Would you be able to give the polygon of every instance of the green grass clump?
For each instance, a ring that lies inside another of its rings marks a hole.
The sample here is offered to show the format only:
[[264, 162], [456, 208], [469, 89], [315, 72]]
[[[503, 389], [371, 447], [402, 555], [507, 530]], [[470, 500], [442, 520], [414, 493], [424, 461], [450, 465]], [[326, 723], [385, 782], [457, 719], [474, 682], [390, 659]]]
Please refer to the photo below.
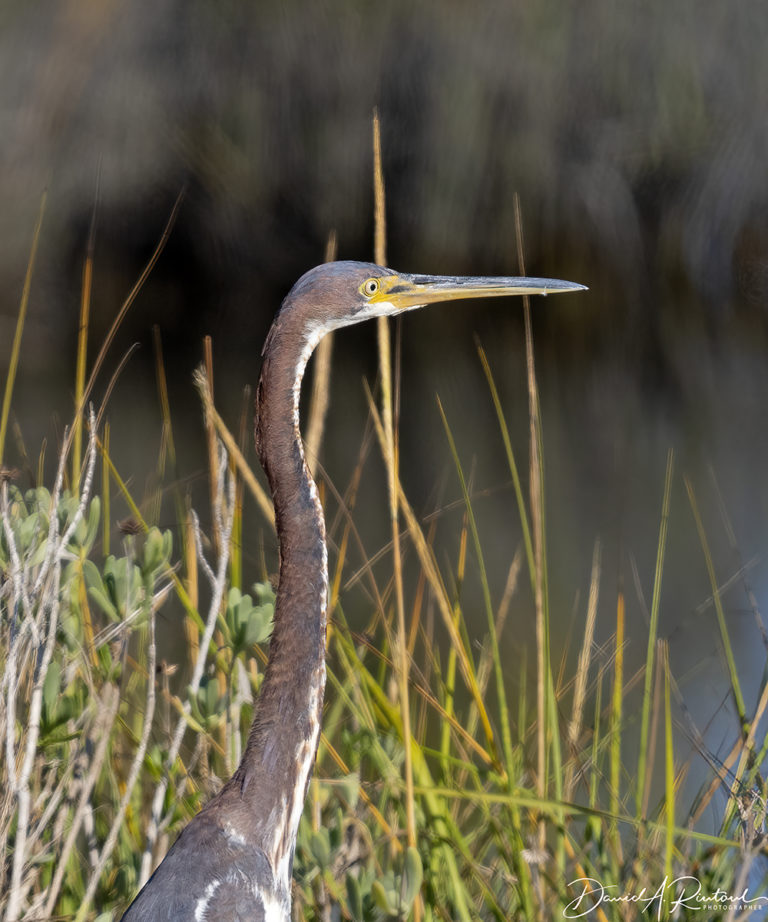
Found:
[[[398, 469], [396, 401], [386, 375], [382, 409], [370, 400], [370, 423], [350, 485], [341, 493], [322, 477], [331, 552], [329, 684], [317, 765], [299, 832], [294, 869], [295, 918], [309, 920], [548, 920], [586, 911], [601, 921], [648, 917], [721, 918], [727, 911], [675, 907], [671, 890], [644, 904], [601, 901], [579, 881], [599, 881], [609, 894], [656, 894], [664, 880], [694, 874], [706, 892], [738, 893], [762, 874], [764, 802], [758, 773], [768, 742], [757, 730], [768, 702], [765, 680], [751, 713], [740, 690], [711, 556], [691, 484], [687, 487], [712, 585], [738, 723], [734, 750], [691, 805], [680, 794], [688, 767], [675, 750], [675, 682], [658, 625], [674, 465], [671, 453], [660, 504], [660, 528], [646, 660], [641, 676], [624, 675], [624, 597], [618, 592], [613, 643], [597, 652], [593, 643], [601, 581], [601, 548], [596, 543], [583, 640], [572, 676], [551, 665], [543, 439], [528, 323], [530, 431], [527, 492], [489, 362], [479, 350], [520, 521], [522, 550], [510, 555], [506, 585], [494, 586], [484, 563], [484, 542], [462, 445], [439, 407], [463, 512], [453, 559], [437, 561], [435, 518], [423, 523], [405, 496]], [[206, 411], [211, 508], [206, 534], [184, 496], [175, 496], [176, 536], [157, 527], [158, 503], [133, 496], [109, 450], [109, 429], [85, 403], [94, 383], [78, 360], [75, 437], [63, 436], [54, 486], [46, 489], [39, 474], [25, 491], [18, 472], [0, 468], [0, 842], [0, 915], [9, 922], [24, 918], [117, 919], [185, 823], [229, 776], [241, 757], [266, 659], [275, 596], [263, 570], [249, 573], [241, 549], [242, 535], [273, 524], [268, 500], [239, 442], [229, 434], [212, 403], [212, 364], [197, 378]], [[355, 500], [372, 439], [377, 438], [386, 467], [392, 535], [391, 565], [356, 552]], [[537, 648], [514, 675], [503, 661], [501, 642], [522, 569], [528, 577]], [[159, 614], [184, 626], [178, 662], [158, 662], [155, 632]], [[719, 829], [701, 828], [701, 816], [721, 784], [731, 795]], [[639, 684], [639, 748], [627, 736], [629, 692]], [[161, 372], [163, 459], [173, 450], [170, 411]], [[479, 582], [484, 629], [463, 596], [468, 574]], [[343, 587], [352, 569], [365, 581], [367, 603]], [[315, 450], [320, 451], [322, 426], [312, 421]], [[11, 404], [9, 395], [1, 423], [5, 433]], [[126, 516], [114, 534], [110, 516]], [[79, 445], [81, 431], [87, 440], [82, 464]]]

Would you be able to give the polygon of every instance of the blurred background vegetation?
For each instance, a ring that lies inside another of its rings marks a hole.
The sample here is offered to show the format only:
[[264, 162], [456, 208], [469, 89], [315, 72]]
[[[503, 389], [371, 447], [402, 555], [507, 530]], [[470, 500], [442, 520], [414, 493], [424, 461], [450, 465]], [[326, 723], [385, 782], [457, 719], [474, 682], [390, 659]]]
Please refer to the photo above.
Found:
[[[31, 455], [71, 417], [80, 292], [91, 217], [96, 214], [91, 340], [94, 355], [116, 312], [152, 252], [181, 188], [187, 192], [168, 243], [117, 337], [96, 400], [131, 343], [139, 342], [110, 399], [113, 456], [135, 485], [155, 476], [162, 427], [153, 368], [152, 326], [159, 326], [177, 442], [177, 482], [204, 497], [206, 456], [192, 376], [205, 334], [212, 335], [216, 400], [235, 429], [245, 383], [256, 383], [261, 343], [281, 299], [301, 272], [322, 260], [328, 234], [335, 230], [340, 258], [372, 258], [371, 112], [378, 106], [387, 192], [389, 264], [408, 272], [515, 274], [514, 195], [522, 200], [527, 273], [573, 279], [590, 286], [589, 294], [535, 303], [534, 330], [543, 410], [554, 662], [565, 653], [569, 618], [585, 608], [594, 538], [605, 544], [597, 639], [613, 631], [617, 590], [627, 591], [628, 668], [644, 659], [644, 612], [651, 593], [667, 450], [671, 445], [698, 491], [718, 576], [723, 582], [745, 562], [758, 605], [766, 595], [766, 370], [768, 281], [767, 58], [768, 16], [760, 0], [732, 4], [583, 2], [406, 2], [178, 0], [70, 0], [53, 5], [5, 0], [0, 20], [0, 364], [7, 362], [40, 196], [49, 190], [14, 402], [15, 418]], [[486, 347], [517, 446], [524, 453], [528, 422], [521, 313], [516, 303], [433, 308], [402, 320], [402, 477], [418, 511], [445, 508], [438, 540], [454, 547], [462, 517], [449, 507], [460, 495], [433, 395], [438, 391], [475, 489], [491, 582], [499, 594], [521, 530], [473, 334]], [[696, 719], [707, 722], [727, 698], [705, 564], [681, 479], [675, 481], [660, 631], [669, 638], [671, 664]], [[353, 473], [367, 410], [361, 378], [376, 379], [375, 331], [371, 326], [345, 332], [335, 346], [330, 415], [322, 459], [331, 481], [346, 485]], [[741, 581], [724, 598], [737, 659], [753, 698], [765, 659]], [[369, 556], [388, 542], [384, 477], [374, 458], [363, 478], [357, 518]], [[530, 599], [523, 589], [511, 606], [516, 630], [502, 641], [511, 671], [534, 630]], [[255, 529], [245, 542], [244, 565], [254, 579], [277, 569], [274, 538]], [[725, 729], [715, 721], [708, 740], [717, 752], [724, 743]], [[7, 461], [24, 467], [18, 444], [9, 446]], [[721, 522], [721, 505], [732, 519], [735, 541]], [[155, 524], [173, 527], [170, 505]]]

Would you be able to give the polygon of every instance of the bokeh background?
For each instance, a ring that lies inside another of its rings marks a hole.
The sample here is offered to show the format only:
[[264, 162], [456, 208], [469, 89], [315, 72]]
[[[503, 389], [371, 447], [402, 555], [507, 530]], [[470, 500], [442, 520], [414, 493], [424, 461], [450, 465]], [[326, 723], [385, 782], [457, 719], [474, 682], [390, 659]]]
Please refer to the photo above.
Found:
[[[676, 448], [676, 472], [660, 624], [686, 701], [702, 727], [714, 716], [707, 743], [722, 754], [736, 729], [720, 654], [707, 574], [682, 479], [686, 471], [697, 491], [720, 582], [735, 577], [723, 598], [748, 696], [754, 697], [767, 653], [746, 590], [766, 605], [768, 262], [768, 10], [760, 0], [728, 4], [487, 0], [479, 3], [238, 0], [65, 0], [54, 5], [6, 0], [0, 11], [0, 376], [5, 372], [38, 207], [44, 188], [48, 197], [14, 403], [15, 418], [32, 455], [71, 417], [81, 276], [92, 212], [97, 209], [91, 356], [154, 248], [180, 189], [188, 190], [170, 240], [114, 344], [96, 398], [129, 345], [139, 343], [110, 400], [113, 456], [137, 489], [156, 467], [161, 426], [153, 368], [152, 325], [160, 326], [179, 453], [179, 476], [205, 506], [205, 460], [199, 406], [191, 379], [206, 333], [213, 337], [217, 403], [235, 428], [245, 385], [257, 380], [260, 347], [275, 309], [297, 276], [322, 259], [328, 234], [336, 231], [340, 258], [371, 259], [373, 246], [371, 116], [378, 106], [387, 190], [389, 263], [408, 272], [517, 274], [513, 196], [521, 197], [527, 273], [573, 279], [589, 286], [590, 293], [536, 301], [533, 324], [543, 408], [554, 657], [574, 656], [580, 643], [594, 540], [604, 544], [598, 636], [611, 636], [619, 588], [627, 595], [629, 665], [643, 661], [667, 451]], [[527, 467], [527, 421], [521, 307], [516, 302], [472, 302], [413, 313], [402, 321], [402, 463], [405, 486], [420, 513], [443, 509], [438, 539], [453, 554], [461, 514], [452, 505], [460, 493], [433, 396], [439, 392], [478, 497], [477, 509], [497, 602], [521, 533], [493, 410], [476, 352], [475, 335], [487, 349], [523, 466]], [[338, 336], [323, 462], [333, 482], [343, 488], [354, 468], [367, 413], [362, 378], [376, 379], [375, 325]], [[357, 520], [370, 556], [387, 542], [385, 483], [374, 457], [366, 469]], [[531, 648], [533, 608], [521, 587], [504, 644], [511, 671]], [[274, 567], [275, 543], [255, 525], [245, 561], [255, 579], [263, 556]]]

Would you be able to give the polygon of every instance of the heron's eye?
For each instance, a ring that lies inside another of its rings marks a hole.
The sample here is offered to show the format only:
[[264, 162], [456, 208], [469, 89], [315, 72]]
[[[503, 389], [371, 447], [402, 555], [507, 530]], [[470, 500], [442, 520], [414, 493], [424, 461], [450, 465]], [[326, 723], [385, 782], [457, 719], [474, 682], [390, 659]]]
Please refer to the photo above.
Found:
[[365, 296], [370, 297], [374, 295], [379, 289], [379, 284], [378, 280], [374, 278], [371, 278], [365, 281], [361, 287], [362, 292]]

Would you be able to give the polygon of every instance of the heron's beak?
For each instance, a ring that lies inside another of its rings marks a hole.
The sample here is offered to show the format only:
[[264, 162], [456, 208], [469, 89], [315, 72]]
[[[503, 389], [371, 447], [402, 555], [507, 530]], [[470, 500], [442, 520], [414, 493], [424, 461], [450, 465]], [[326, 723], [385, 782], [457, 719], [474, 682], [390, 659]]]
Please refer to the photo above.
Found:
[[562, 280], [520, 277], [459, 277], [399, 274], [380, 278], [380, 290], [371, 298], [372, 302], [387, 302], [400, 311], [434, 302], [462, 299], [524, 295], [543, 295], [560, 292], [586, 290], [586, 286]]

